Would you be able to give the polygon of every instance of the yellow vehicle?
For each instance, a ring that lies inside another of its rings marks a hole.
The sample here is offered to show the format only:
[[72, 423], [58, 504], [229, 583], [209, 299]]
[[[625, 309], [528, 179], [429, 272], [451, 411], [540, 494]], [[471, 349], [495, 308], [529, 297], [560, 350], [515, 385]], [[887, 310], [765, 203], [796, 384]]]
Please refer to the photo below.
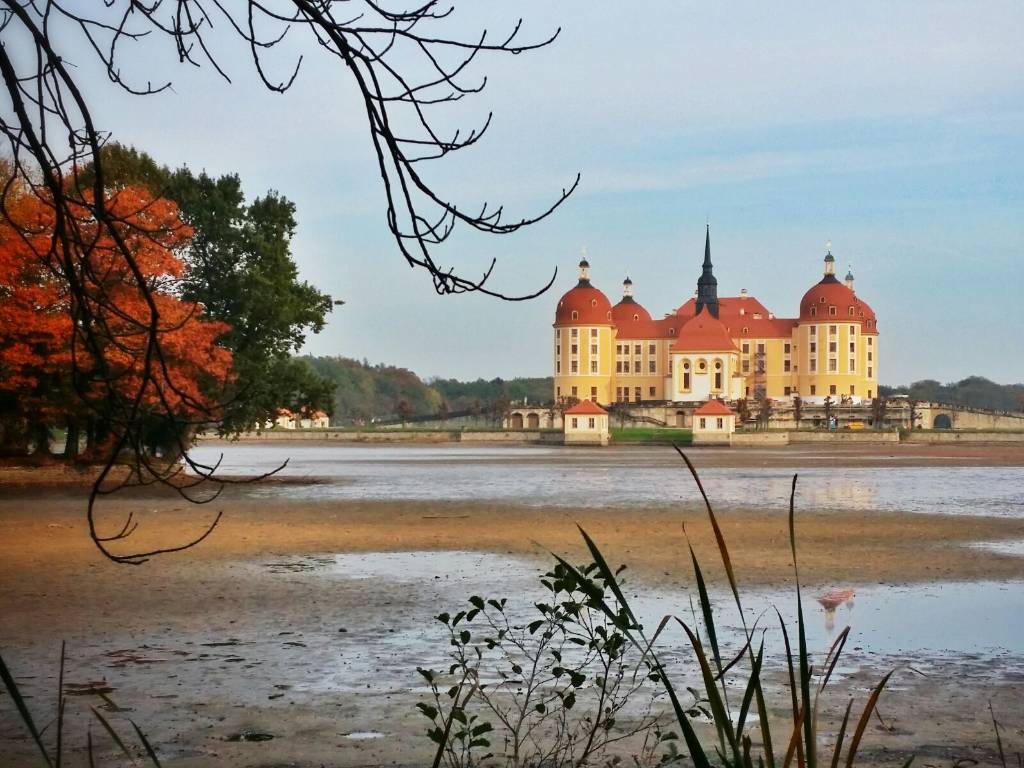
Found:
[[844, 429], [853, 430], [861, 430], [865, 429], [865, 424], [861, 421], [852, 421], [845, 425]]

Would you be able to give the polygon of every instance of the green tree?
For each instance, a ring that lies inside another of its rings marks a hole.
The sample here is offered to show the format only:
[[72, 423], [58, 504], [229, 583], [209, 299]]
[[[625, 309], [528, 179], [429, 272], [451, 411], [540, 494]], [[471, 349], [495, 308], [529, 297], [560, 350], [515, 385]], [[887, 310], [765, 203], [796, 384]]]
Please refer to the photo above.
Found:
[[[301, 348], [308, 333], [321, 331], [332, 306], [332, 298], [300, 278], [290, 249], [296, 226], [294, 204], [273, 190], [247, 204], [239, 176], [231, 174], [215, 178], [183, 167], [174, 170], [156, 163], [147, 153], [115, 143], [103, 148], [104, 168], [110, 185], [145, 185], [155, 195], [176, 201], [183, 221], [193, 229], [193, 238], [184, 256], [189, 268], [182, 285], [182, 298], [202, 304], [208, 317], [228, 323], [232, 328], [222, 342], [233, 352], [235, 377], [224, 399], [227, 405], [220, 428], [223, 433], [237, 433], [271, 417], [279, 407], [333, 411], [333, 383], [320, 377], [310, 365], [293, 362], [291, 356]], [[80, 181], [91, 182], [87, 172]]]

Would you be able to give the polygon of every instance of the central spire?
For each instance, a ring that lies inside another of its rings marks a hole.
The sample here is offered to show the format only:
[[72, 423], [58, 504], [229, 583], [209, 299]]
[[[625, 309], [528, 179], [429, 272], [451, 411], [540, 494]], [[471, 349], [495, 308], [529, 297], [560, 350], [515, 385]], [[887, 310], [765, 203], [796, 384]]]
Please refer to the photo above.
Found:
[[719, 314], [719, 305], [717, 293], [717, 280], [714, 276], [710, 248], [710, 226], [708, 222], [706, 230], [705, 252], [702, 273], [697, 282], [697, 292], [695, 314], [699, 314], [703, 308], [707, 308], [711, 315], [717, 318]]

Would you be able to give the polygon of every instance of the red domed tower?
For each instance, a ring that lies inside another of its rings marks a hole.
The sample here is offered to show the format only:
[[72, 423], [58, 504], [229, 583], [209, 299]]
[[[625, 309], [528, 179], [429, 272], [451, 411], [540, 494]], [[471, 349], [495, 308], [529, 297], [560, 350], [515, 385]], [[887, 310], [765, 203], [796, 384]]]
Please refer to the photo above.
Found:
[[854, 292], [852, 272], [848, 274], [844, 284], [835, 277], [835, 260], [829, 246], [824, 261], [824, 274], [821, 280], [810, 288], [801, 299], [798, 324], [794, 332], [794, 345], [798, 358], [795, 362], [797, 377], [797, 390], [801, 397], [811, 402], [821, 402], [830, 397], [836, 404], [846, 397], [856, 400], [873, 398], [877, 393], [877, 373], [878, 335], [876, 316], [871, 307]]
[[579, 264], [578, 284], [563, 295], [557, 305], [554, 325], [555, 401], [588, 400], [604, 404], [611, 402], [610, 389], [613, 360], [611, 352], [614, 334], [612, 307], [604, 293], [592, 285], [590, 279], [590, 266], [585, 253]]

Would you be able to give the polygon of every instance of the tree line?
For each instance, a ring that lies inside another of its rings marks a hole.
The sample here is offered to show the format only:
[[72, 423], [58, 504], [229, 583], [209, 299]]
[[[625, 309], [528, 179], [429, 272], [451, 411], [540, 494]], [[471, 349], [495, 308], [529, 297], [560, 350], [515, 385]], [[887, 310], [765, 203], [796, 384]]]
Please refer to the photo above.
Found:
[[421, 417], [446, 417], [453, 414], [466, 413], [488, 417], [505, 410], [514, 402], [526, 402], [539, 405], [551, 403], [554, 379], [546, 377], [460, 381], [453, 378], [437, 378], [424, 380], [406, 368], [334, 356], [319, 357], [305, 356], [297, 360], [334, 385], [333, 422], [344, 425], [360, 425]]
[[970, 376], [959, 381], [943, 384], [938, 381], [929, 379], [917, 381], [911, 384], [891, 387], [885, 386], [879, 387], [879, 393], [887, 398], [896, 395], [907, 395], [911, 400], [923, 402], [936, 402], [997, 411], [1024, 411], [1024, 383], [1012, 384], [999, 384], [980, 376]]

